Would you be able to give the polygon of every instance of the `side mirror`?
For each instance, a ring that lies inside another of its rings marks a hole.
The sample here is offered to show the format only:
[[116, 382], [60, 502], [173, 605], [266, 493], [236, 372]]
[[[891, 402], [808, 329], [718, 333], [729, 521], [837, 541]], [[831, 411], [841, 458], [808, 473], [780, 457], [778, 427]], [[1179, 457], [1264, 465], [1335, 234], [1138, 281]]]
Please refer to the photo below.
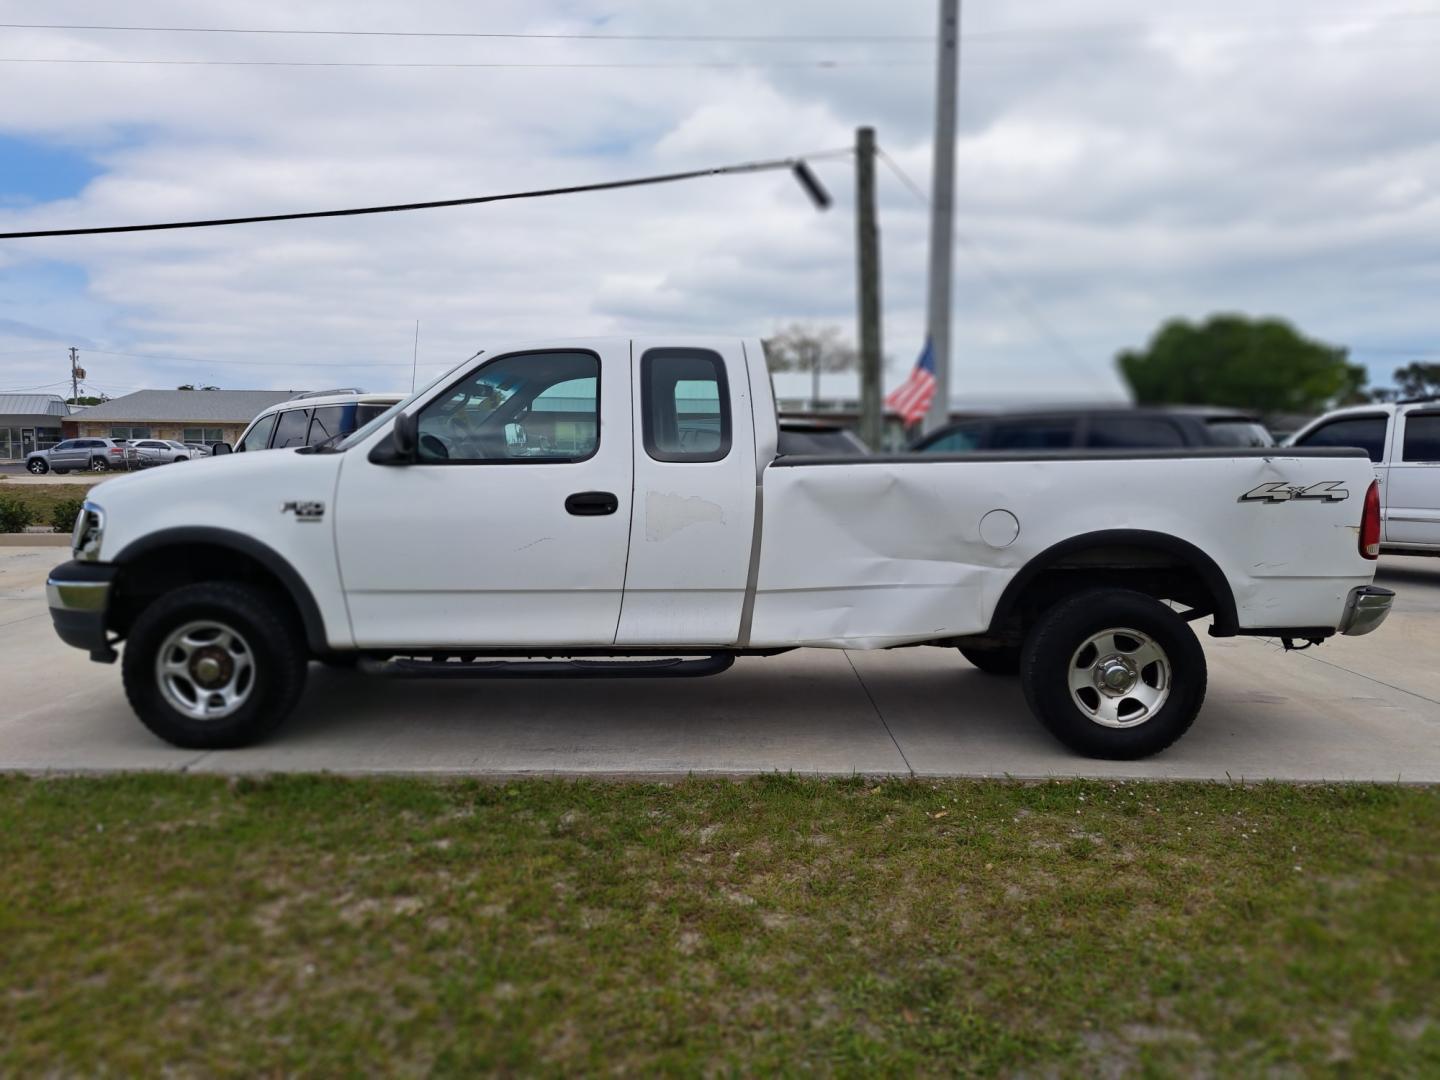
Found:
[[402, 412], [396, 417], [393, 427], [392, 438], [394, 449], [398, 457], [406, 461], [414, 460], [418, 444], [418, 419], [414, 414]]
[[230, 444], [226, 442], [216, 442], [211, 445], [210, 451], [212, 456], [217, 456], [231, 454], [233, 450]]

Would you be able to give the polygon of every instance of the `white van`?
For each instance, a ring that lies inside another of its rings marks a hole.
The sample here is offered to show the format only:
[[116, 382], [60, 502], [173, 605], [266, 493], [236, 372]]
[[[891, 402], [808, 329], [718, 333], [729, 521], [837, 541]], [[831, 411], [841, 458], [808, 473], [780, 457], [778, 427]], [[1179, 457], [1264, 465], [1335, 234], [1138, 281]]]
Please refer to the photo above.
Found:
[[1374, 464], [1382, 495], [1382, 553], [1440, 555], [1440, 400], [1432, 398], [1349, 407], [1325, 414], [1296, 433], [1289, 444], [1298, 447], [1359, 447], [1365, 450]]
[[402, 400], [404, 395], [396, 393], [369, 393], [353, 390], [331, 390], [303, 394], [265, 409], [252, 421], [233, 448], [235, 452], [315, 446], [352, 433]]

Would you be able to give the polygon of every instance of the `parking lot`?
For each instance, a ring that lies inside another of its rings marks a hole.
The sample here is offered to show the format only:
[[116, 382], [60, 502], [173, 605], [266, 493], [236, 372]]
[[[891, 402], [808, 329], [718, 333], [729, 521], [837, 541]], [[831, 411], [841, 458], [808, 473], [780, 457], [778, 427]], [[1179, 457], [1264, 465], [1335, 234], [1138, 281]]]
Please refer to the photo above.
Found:
[[1031, 719], [1016, 681], [982, 675], [952, 650], [917, 648], [875, 653], [803, 650], [772, 658], [741, 659], [728, 673], [702, 680], [426, 682], [380, 679], [313, 666], [307, 690], [293, 718], [264, 745], [246, 750], [204, 753], [176, 750], [153, 738], [130, 713], [116, 667], [98, 665], [58, 641], [51, 630], [43, 592], [46, 572], [67, 555], [62, 547], [0, 547], [0, 630], [7, 636], [0, 675], [0, 769], [39, 771], [163, 770], [209, 772], [329, 771], [342, 773], [571, 774], [671, 777], [688, 773], [911, 774], [926, 776], [1086, 776], [1440, 782], [1440, 559], [1385, 558], [1377, 581], [1399, 592], [1396, 609], [1385, 626], [1369, 638], [1338, 638], [1318, 649], [1285, 654], [1275, 642], [1255, 639], [1205, 640], [1211, 667], [1206, 707], [1190, 733], [1170, 750], [1146, 762], [1114, 763], [1078, 759], [1057, 744]]

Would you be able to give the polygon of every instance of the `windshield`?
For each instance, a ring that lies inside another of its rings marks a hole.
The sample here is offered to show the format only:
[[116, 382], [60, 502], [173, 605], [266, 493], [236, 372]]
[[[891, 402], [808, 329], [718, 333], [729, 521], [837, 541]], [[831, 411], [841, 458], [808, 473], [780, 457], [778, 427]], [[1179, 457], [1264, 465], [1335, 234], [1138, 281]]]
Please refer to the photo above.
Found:
[[375, 416], [337, 444], [326, 446], [327, 451], [341, 452], [346, 450], [367, 438], [372, 433], [390, 420], [412, 402], [463, 367], [482, 355], [483, 351], [474, 355], [444, 371], [411, 395]]

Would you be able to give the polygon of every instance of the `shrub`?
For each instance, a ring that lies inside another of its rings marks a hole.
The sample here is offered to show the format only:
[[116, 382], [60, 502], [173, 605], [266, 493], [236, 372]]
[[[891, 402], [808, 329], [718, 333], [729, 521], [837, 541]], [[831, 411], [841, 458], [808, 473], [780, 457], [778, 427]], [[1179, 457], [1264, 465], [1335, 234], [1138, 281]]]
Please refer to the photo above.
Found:
[[34, 522], [34, 512], [27, 504], [12, 496], [0, 495], [0, 533], [17, 533], [22, 532]]
[[67, 533], [71, 531], [83, 505], [83, 499], [75, 498], [61, 500], [51, 508], [49, 519], [52, 529], [57, 532]]

